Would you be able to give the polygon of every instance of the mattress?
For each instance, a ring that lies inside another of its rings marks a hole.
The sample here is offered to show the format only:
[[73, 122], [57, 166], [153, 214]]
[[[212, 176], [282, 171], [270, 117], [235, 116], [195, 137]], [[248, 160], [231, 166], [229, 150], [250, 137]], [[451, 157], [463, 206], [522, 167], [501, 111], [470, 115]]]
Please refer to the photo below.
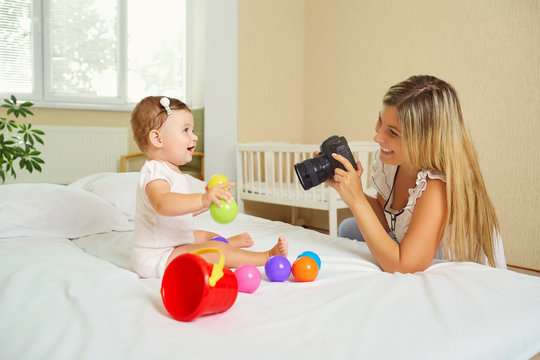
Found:
[[[261, 266], [262, 282], [254, 294], [239, 293], [233, 306], [225, 312], [200, 317], [191, 322], [181, 322], [173, 319], [164, 307], [160, 293], [161, 279], [142, 279], [132, 271], [129, 257], [133, 234], [132, 190], [136, 183], [136, 173], [122, 177], [111, 173], [62, 187], [45, 184], [3, 185], [0, 189], [0, 323], [0, 359], [211, 359], [276, 359], [362, 359], [529, 359], [540, 351], [540, 278], [472, 263], [436, 261], [423, 272], [408, 274], [382, 272], [365, 243], [326, 235], [300, 227], [241, 214], [231, 224], [218, 224], [206, 213], [195, 218], [197, 228], [217, 232], [225, 237], [244, 232], [250, 233], [255, 243], [251, 249], [257, 251], [267, 250], [281, 234], [289, 241], [289, 259], [292, 263], [301, 252], [314, 251], [323, 261], [318, 276], [313, 282], [296, 282], [292, 276], [284, 282], [270, 282]], [[193, 180], [194, 188], [200, 190], [204, 185]]]

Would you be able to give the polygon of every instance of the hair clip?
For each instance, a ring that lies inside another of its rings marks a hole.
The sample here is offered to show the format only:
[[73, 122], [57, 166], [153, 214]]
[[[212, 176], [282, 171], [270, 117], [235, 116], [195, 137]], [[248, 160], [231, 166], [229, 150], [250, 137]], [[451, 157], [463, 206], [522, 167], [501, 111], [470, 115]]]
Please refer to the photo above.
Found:
[[167, 97], [162, 97], [160, 100], [160, 104], [165, 108], [168, 115], [172, 114], [172, 111], [169, 106], [170, 104], [170, 99]]

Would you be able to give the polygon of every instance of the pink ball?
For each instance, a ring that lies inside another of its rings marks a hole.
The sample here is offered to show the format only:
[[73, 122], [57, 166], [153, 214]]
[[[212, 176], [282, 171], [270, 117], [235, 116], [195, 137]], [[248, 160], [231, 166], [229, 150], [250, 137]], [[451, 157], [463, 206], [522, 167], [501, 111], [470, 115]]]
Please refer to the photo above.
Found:
[[253, 293], [259, 287], [262, 277], [260, 271], [254, 266], [249, 264], [245, 264], [240, 266], [236, 269], [234, 273], [238, 281], [238, 291], [246, 293]]

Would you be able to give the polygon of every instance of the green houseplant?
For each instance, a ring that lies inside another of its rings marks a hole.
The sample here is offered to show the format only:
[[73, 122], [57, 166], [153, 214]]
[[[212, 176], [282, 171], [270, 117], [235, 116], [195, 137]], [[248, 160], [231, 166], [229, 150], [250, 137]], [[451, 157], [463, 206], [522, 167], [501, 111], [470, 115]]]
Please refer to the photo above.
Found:
[[1, 107], [7, 108], [6, 117], [0, 116], [0, 183], [5, 182], [6, 174], [16, 178], [16, 173], [15, 164], [18, 160], [20, 169], [31, 173], [35, 170], [42, 172], [41, 164], [45, 162], [38, 156], [42, 153], [35, 148], [36, 142], [44, 144], [42, 137], [43, 131], [33, 128], [30, 123], [26, 124], [20, 123], [13, 119], [8, 119], [9, 115], [13, 115], [18, 119], [20, 115], [25, 118], [29, 115], [34, 115], [29, 108], [34, 104], [31, 102], [25, 102], [18, 105], [15, 96], [11, 95], [10, 99], [4, 99], [5, 104]]

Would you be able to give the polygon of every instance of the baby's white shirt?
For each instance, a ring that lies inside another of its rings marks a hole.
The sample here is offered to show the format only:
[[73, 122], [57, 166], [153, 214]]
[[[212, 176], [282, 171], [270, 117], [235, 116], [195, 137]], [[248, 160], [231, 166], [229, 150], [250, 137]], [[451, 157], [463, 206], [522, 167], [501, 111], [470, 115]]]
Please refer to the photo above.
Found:
[[171, 192], [186, 194], [191, 193], [186, 175], [176, 172], [169, 168], [165, 163], [154, 160], [150, 160], [146, 162], [141, 170], [137, 189], [136, 200], [134, 247], [143, 248], [167, 248], [174, 247], [185, 244], [194, 243], [194, 225], [193, 216], [191, 213], [179, 216], [164, 216], [157, 213], [153, 208], [150, 203], [145, 190], [147, 184], [154, 180], [161, 179], [169, 183]]

